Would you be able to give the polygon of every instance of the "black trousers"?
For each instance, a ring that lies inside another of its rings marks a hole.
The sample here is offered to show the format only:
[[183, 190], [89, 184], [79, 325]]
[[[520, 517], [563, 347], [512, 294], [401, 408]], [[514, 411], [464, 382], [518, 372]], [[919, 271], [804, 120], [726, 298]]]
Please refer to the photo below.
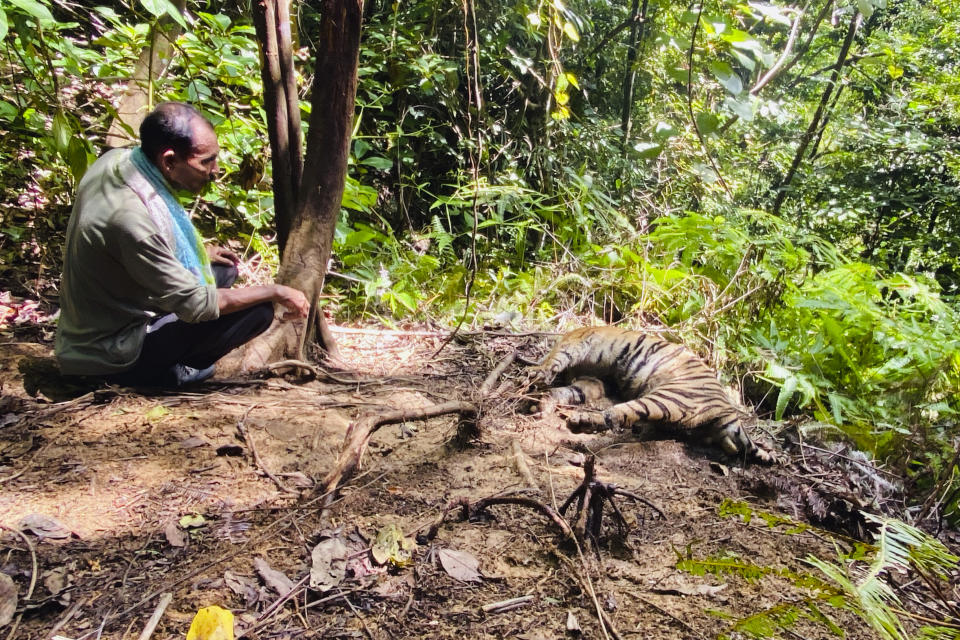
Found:
[[[180, 321], [173, 313], [159, 318], [150, 323], [140, 356], [132, 368], [106, 377], [109, 382], [124, 385], [167, 386], [176, 365], [184, 365], [201, 370], [212, 365], [230, 351], [248, 342], [265, 331], [274, 320], [274, 309], [272, 303], [261, 303], [243, 310], [220, 316], [217, 320], [195, 323]], [[237, 278], [237, 267], [217, 264], [212, 266], [218, 288], [229, 288]]]

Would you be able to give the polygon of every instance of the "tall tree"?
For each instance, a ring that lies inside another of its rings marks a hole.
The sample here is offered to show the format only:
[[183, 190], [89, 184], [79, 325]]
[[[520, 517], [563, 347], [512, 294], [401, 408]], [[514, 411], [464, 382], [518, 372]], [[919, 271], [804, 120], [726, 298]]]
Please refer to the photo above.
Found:
[[[257, 29], [264, 56], [263, 74], [274, 169], [274, 187], [279, 243], [283, 250], [277, 281], [304, 291], [312, 303], [311, 320], [301, 334], [290, 324], [277, 325], [247, 350], [242, 364], [247, 367], [259, 366], [276, 357], [299, 357], [304, 341], [313, 333], [313, 321], [324, 333], [325, 323], [316, 308], [331, 253], [335, 227], [344, 191], [354, 114], [362, 17], [362, 0], [324, 0], [319, 7], [321, 16], [310, 99], [311, 107], [305, 155], [300, 172], [300, 137], [299, 105], [292, 63], [289, 11], [285, 0], [258, 0], [255, 8]], [[335, 348], [328, 333], [322, 338], [328, 349]]]

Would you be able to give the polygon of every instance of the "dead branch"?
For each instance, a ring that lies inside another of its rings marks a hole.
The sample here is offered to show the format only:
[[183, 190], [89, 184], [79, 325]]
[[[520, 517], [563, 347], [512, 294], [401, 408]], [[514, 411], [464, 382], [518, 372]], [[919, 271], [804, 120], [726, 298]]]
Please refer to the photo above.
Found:
[[488, 395], [499, 379], [503, 374], [517, 358], [517, 352], [513, 351], [504, 358], [491, 372], [481, 385], [479, 392], [482, 395]]
[[173, 594], [168, 592], [162, 595], [152, 615], [140, 635], [138, 640], [149, 640], [153, 634], [163, 615], [173, 598]]
[[340, 486], [349, 479], [357, 467], [371, 437], [374, 432], [384, 425], [405, 422], [411, 420], [420, 420], [454, 413], [474, 417], [478, 414], [476, 407], [468, 402], [454, 401], [422, 408], [410, 409], [400, 409], [383, 413], [365, 416], [350, 425], [336, 465], [323, 481], [323, 492], [328, 494], [328, 501], [332, 500]]

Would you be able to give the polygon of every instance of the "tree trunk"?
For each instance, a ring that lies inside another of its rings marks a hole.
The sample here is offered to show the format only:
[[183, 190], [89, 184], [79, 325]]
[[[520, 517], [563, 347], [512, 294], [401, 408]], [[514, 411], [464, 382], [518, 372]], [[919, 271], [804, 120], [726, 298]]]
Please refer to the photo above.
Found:
[[623, 135], [621, 153], [623, 158], [627, 156], [632, 125], [632, 115], [635, 83], [637, 72], [636, 63], [638, 46], [643, 40], [646, 23], [648, 0], [643, 0], [642, 10], [639, 9], [639, 0], [633, 0], [631, 10], [631, 26], [627, 57], [627, 68], [624, 80], [621, 123], [621, 130]]
[[[362, 15], [362, 0], [324, 0], [321, 4], [320, 36], [311, 90], [311, 111], [302, 176], [295, 200], [297, 204], [283, 250], [277, 281], [303, 291], [309, 299], [315, 301], [322, 288], [331, 252], [334, 232], [344, 191], [354, 115]], [[310, 330], [300, 322], [277, 324], [247, 348], [241, 366], [246, 369], [262, 366], [272, 360], [299, 355], [302, 331]]]
[[791, 165], [784, 177], [774, 188], [777, 193], [772, 209], [773, 215], [779, 215], [789, 187], [799, 168], [801, 163], [825, 113], [834, 89], [837, 85], [842, 70], [850, 51], [861, 17], [860, 12], [854, 12], [850, 22], [836, 62], [833, 66], [830, 78], [825, 88], [816, 111], [807, 129], [801, 137]]
[[[180, 25], [168, 16], [164, 16], [154, 22], [150, 32], [150, 43], [141, 53], [132, 76], [128, 82], [120, 99], [116, 116], [113, 120], [107, 134], [105, 141], [106, 146], [112, 148], [127, 146], [136, 141], [138, 128], [152, 106], [152, 94], [151, 87], [154, 79], [159, 77], [165, 72], [173, 58], [174, 50], [173, 43], [182, 31]], [[185, 8], [186, 0], [173, 0], [173, 4], [182, 13]]]

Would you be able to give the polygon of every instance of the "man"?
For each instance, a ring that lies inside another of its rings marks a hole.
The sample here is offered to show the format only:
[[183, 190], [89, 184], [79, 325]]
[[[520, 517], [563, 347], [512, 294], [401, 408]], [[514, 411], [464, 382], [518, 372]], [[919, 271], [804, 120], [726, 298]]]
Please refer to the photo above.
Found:
[[309, 304], [302, 292], [279, 284], [229, 289], [237, 275], [237, 256], [222, 248], [206, 249], [175, 194], [175, 189], [198, 195], [217, 175], [219, 146], [212, 126], [190, 105], [164, 102], [147, 116], [140, 128], [141, 148], [111, 150], [94, 163], [81, 181], [67, 231], [60, 296], [61, 310], [56, 340], [56, 353], [62, 374], [99, 376], [118, 384], [176, 387], [201, 381], [213, 375], [213, 364], [225, 354], [267, 330], [274, 317], [273, 302], [285, 307], [284, 319], [306, 316]]

